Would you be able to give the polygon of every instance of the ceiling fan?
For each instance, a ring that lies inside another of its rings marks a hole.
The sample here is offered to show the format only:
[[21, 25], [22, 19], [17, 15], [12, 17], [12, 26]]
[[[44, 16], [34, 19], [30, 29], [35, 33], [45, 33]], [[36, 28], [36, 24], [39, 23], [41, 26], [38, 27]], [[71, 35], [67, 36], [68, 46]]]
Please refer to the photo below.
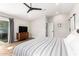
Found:
[[22, 3], [30, 9], [26, 12], [28, 13], [33, 10], [43, 10], [40, 8], [36, 8], [32, 7], [32, 3], [30, 3], [30, 6], [25, 3]]

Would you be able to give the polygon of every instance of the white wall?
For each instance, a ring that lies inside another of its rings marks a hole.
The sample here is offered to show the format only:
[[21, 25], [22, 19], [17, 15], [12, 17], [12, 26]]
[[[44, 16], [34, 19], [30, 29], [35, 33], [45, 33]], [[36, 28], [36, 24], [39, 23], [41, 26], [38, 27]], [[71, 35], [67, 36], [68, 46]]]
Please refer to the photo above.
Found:
[[9, 19], [8, 18], [0, 17], [0, 20], [9, 21]]
[[[51, 22], [53, 22], [53, 26], [52, 24], [54, 30], [54, 34], [53, 32], [54, 37], [59, 38], [65, 38], [69, 33], [69, 24], [68, 19], [66, 14], [59, 14], [55, 16], [51, 19], [50, 23]], [[58, 24], [61, 24], [61, 27], [58, 26]]]
[[36, 19], [31, 22], [31, 33], [32, 37], [37, 38], [41, 37], [45, 37], [46, 35], [46, 19], [44, 15], [40, 15], [40, 16], [36, 18]]
[[28, 31], [29, 29], [29, 22], [21, 19], [14, 19], [14, 40], [17, 41], [16, 38], [16, 33], [20, 32], [19, 31], [19, 26], [28, 26]]
[[[61, 14], [57, 15], [50, 19], [50, 22], [47, 23], [53, 23], [53, 25], [50, 26], [52, 26], [51, 29], [53, 26], [54, 24], [54, 30], [54, 34], [51, 35], [53, 35], [57, 38], [65, 38], [69, 33], [69, 23], [68, 19], [67, 14]], [[46, 20], [47, 20], [45, 16], [46, 15], [41, 15], [41, 16], [37, 18], [30, 23], [31, 27], [31, 36], [35, 38], [44, 37], [46, 36]], [[62, 24], [60, 29], [58, 26], [58, 24]], [[49, 19], [48, 18], [48, 20], [49, 20]], [[48, 29], [48, 31], [49, 31], [49, 30]], [[53, 30], [53, 29], [52, 29], [52, 30]]]

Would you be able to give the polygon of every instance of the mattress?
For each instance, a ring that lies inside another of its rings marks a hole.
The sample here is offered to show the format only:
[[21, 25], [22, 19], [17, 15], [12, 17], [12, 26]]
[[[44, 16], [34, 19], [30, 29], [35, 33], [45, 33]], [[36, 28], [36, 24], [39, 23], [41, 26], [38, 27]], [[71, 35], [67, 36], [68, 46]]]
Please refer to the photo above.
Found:
[[13, 52], [13, 56], [67, 56], [68, 55], [67, 52], [64, 42], [62, 39], [58, 39], [54, 38], [55, 39], [49, 38], [36, 38], [38, 39], [33, 39], [29, 41], [23, 42], [25, 43], [20, 44], [14, 48]]

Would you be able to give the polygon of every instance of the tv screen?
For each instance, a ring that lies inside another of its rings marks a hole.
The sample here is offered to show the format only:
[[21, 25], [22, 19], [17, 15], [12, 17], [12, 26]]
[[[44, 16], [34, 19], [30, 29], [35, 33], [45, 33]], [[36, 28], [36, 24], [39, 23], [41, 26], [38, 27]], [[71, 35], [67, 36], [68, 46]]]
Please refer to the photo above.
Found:
[[25, 26], [19, 26], [19, 32], [28, 32], [28, 28]]

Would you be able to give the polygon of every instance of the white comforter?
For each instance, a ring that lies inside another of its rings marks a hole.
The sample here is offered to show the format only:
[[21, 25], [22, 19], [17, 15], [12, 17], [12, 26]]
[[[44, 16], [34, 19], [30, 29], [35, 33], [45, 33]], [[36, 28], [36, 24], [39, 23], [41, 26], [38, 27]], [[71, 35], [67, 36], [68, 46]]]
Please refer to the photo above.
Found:
[[67, 52], [64, 42], [62, 39], [57, 39], [53, 38], [55, 39], [47, 38], [38, 38], [40, 39], [35, 39], [28, 41], [25, 42], [15, 47], [14, 52], [13, 50], [13, 55], [16, 56], [67, 56], [68, 55]]
[[69, 56], [79, 56], [79, 33], [76, 32], [76, 30], [74, 31], [66, 38], [64, 40], [67, 50]]

